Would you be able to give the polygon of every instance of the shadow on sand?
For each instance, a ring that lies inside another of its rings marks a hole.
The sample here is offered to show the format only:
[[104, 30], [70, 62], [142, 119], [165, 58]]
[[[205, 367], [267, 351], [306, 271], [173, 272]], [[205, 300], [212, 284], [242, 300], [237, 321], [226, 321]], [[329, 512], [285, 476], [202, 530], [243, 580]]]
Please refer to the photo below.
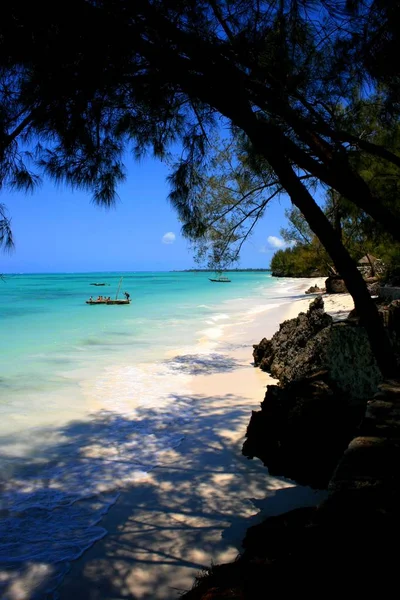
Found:
[[[19, 465], [8, 461], [13, 478], [26, 481], [38, 470], [37, 463], [45, 460], [44, 469], [55, 469], [63, 474], [57, 480], [58, 491], [77, 511], [63, 515], [62, 501], [54, 507], [49, 499], [46, 509], [44, 498], [54, 496], [54, 480], [44, 472], [40, 490], [43, 506], [28, 509], [30, 492], [22, 486], [14, 496], [14, 510], [19, 507], [20, 517], [32, 510], [31, 518], [38, 523], [55, 518], [62, 526], [53, 538], [47, 534], [47, 561], [38, 553], [25, 560], [21, 551], [19, 560], [9, 564], [8, 568], [17, 566], [24, 575], [22, 585], [24, 592], [18, 596], [18, 579], [4, 596], [11, 600], [55, 597], [49, 592], [64, 574], [70, 560], [78, 558], [89, 546], [82, 558], [71, 563], [71, 570], [56, 593], [59, 600], [84, 600], [127, 598], [145, 600], [177, 598], [181, 592], [191, 587], [194, 575], [214, 561], [224, 561], [233, 558], [247, 527], [259, 521], [261, 508], [263, 517], [285, 511], [300, 505], [315, 504], [319, 496], [307, 488], [294, 487], [289, 482], [271, 477], [259, 461], [249, 461], [241, 455], [241, 440], [235, 432], [244, 432], [250, 416], [248, 399], [228, 393], [223, 396], [173, 395], [174, 414], [165, 414], [156, 410], [140, 410], [134, 420], [116, 414], [103, 412], [93, 415], [91, 421], [73, 422], [57, 432], [56, 440], [50, 430], [42, 431], [31, 457]], [[117, 492], [121, 492], [118, 500], [106, 515], [106, 495]], [[189, 405], [193, 411], [190, 422], [179, 416]], [[60, 543], [67, 547], [70, 541], [71, 552], [58, 553]], [[13, 443], [13, 439], [1, 438], [0, 449]], [[86, 503], [90, 510], [86, 514], [79, 511], [79, 502]], [[99, 513], [94, 518], [90, 501], [96, 502]], [[74, 535], [86, 541], [74, 547]], [[81, 500], [75, 497], [80, 485], [83, 491]], [[104, 535], [106, 529], [109, 534], [93, 545], [93, 541]], [[162, 450], [169, 439], [169, 450]], [[229, 364], [218, 368], [230, 370]], [[147, 431], [158, 432], [150, 437]], [[104, 510], [98, 508], [103, 500]], [[41, 569], [41, 577], [34, 576]], [[45, 562], [48, 571], [42, 571]]]
[[241, 365], [241, 362], [228, 356], [218, 353], [213, 353], [204, 355], [198, 354], [189, 354], [176, 356], [168, 361], [166, 361], [172, 368], [191, 375], [223, 373], [233, 371]]

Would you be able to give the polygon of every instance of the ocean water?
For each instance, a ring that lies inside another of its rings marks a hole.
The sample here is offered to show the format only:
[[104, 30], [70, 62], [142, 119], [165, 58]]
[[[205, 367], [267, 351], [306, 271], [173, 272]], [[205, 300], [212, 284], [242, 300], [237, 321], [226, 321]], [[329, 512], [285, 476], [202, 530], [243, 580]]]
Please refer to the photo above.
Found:
[[[124, 274], [122, 291], [131, 293], [132, 303], [127, 306], [88, 306], [84, 301], [91, 295], [115, 295], [121, 273], [11, 275], [0, 281], [0, 486], [0, 597], [11, 600], [52, 598], [70, 563], [107, 533], [98, 523], [116, 501], [122, 488], [142, 479], [155, 466], [162, 463], [163, 452], [182, 443], [182, 423], [191, 418], [190, 383], [192, 376], [223, 359], [219, 349], [226, 325], [251, 320], [258, 312], [291, 300], [298, 283], [292, 280], [276, 280], [264, 272], [232, 273], [230, 284], [211, 284], [206, 273], [163, 273], [138, 272]], [[107, 282], [107, 287], [92, 287], [90, 282]]]

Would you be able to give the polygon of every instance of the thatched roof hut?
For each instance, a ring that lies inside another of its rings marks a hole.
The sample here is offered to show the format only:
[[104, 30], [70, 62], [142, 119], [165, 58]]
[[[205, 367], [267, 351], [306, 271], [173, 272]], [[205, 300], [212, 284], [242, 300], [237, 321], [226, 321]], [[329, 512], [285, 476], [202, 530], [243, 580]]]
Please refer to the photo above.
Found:
[[366, 266], [377, 263], [381, 262], [381, 260], [373, 256], [374, 255], [367, 254], [358, 261], [358, 264], [361, 265], [366, 265]]

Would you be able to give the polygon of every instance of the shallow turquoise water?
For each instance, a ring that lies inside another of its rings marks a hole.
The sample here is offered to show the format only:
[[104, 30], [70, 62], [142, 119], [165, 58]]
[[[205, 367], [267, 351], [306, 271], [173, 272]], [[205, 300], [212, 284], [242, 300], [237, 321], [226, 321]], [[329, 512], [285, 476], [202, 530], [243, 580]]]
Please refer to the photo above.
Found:
[[[139, 273], [124, 273], [122, 291], [128, 291], [133, 299], [130, 306], [88, 306], [84, 301], [91, 295], [115, 295], [121, 273], [12, 275], [0, 284], [0, 459], [3, 493], [0, 503], [0, 593], [11, 600], [21, 600], [48, 597], [63, 576], [70, 562], [106, 533], [97, 523], [115, 501], [122, 486], [141, 479], [157, 464], [163, 451], [181, 443], [181, 426], [191, 414], [189, 381], [194, 367], [207, 368], [224, 360], [218, 352], [218, 342], [223, 334], [223, 326], [240, 322], [241, 317], [266, 304], [276, 305], [289, 300], [293, 282], [273, 279], [268, 273], [232, 273], [229, 284], [212, 284], [205, 273]], [[12, 595], [14, 582], [23, 582], [25, 596]], [[108, 287], [94, 287], [89, 284], [98, 281], [110, 283]]]
[[[201, 330], [227, 300], [245, 297], [246, 302], [259, 301], [260, 293], [274, 288], [270, 275], [265, 273], [236, 273], [231, 276], [232, 282], [227, 284], [212, 284], [205, 273], [140, 273], [124, 273], [122, 292], [128, 290], [133, 299], [130, 306], [90, 306], [84, 302], [91, 295], [101, 294], [114, 296], [121, 274], [109, 273], [22, 275], [7, 276], [5, 282], [0, 282], [0, 351], [2, 358], [0, 369], [0, 418], [3, 409], [12, 414], [13, 396], [20, 409], [21, 399], [25, 405], [31, 400], [36, 411], [36, 402], [44, 402], [36, 395], [41, 392], [54, 392], [58, 388], [75, 388], [72, 393], [78, 393], [76, 388], [92, 368], [98, 371], [106, 365], [153, 361], [164, 356], [168, 350], [194, 343]], [[89, 284], [98, 281], [109, 283], [107, 287], [94, 287]], [[0, 419], [0, 432], [10, 427]]]
[[[0, 282], [0, 325], [1, 329], [0, 350], [3, 358], [0, 375], [3, 381], [15, 377], [22, 377], [41, 369], [47, 369], [58, 355], [66, 362], [66, 354], [73, 358], [74, 352], [88, 348], [97, 354], [120, 348], [121, 344], [132, 344], [140, 353], [151, 347], [171, 346], [185, 338], [194, 338], [195, 332], [190, 330], [189, 325], [208, 315], [211, 309], [231, 298], [256, 295], [261, 287], [270, 284], [272, 278], [267, 274], [239, 273], [233, 274], [231, 284], [212, 284], [205, 273], [125, 273], [121, 291], [130, 291], [133, 303], [129, 306], [87, 306], [84, 301], [91, 295], [105, 294], [114, 297], [119, 281], [119, 275], [114, 273], [21, 275], [7, 276], [5, 282]], [[110, 283], [107, 287], [90, 287], [92, 280]]]

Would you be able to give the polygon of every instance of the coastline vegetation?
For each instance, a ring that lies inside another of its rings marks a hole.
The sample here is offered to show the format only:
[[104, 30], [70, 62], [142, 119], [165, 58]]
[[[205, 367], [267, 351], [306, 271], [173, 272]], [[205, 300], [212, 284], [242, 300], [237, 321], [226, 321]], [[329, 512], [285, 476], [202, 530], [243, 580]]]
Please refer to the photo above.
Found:
[[[271, 269], [267, 268], [228, 268], [223, 271], [226, 272], [271, 272]], [[191, 268], [193, 269], [177, 270], [171, 271], [174, 272], [202, 272], [211, 273], [216, 272], [211, 269], [201, 268]]]

